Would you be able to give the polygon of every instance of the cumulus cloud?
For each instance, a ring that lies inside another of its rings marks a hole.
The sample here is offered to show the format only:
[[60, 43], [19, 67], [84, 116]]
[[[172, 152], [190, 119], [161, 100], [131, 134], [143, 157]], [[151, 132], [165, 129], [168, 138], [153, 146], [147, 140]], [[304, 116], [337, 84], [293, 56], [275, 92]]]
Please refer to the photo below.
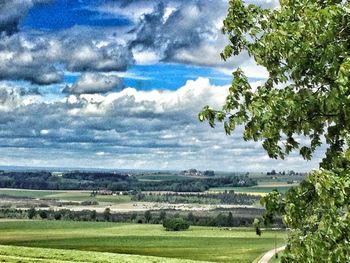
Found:
[[[18, 26], [31, 8], [37, 4], [48, 3], [52, 0], [10, 0], [8, 1], [0, 1], [0, 33], [3, 32], [0, 38], [0, 58], [3, 63], [0, 66], [0, 79], [7, 80], [26, 80], [38, 85], [47, 85], [62, 82], [64, 70], [76, 72], [101, 72], [124, 71], [135, 61], [142, 64], [162, 61], [209, 66], [234, 68], [250, 59], [245, 55], [236, 58], [229, 63], [221, 61], [219, 54], [227, 43], [226, 37], [221, 34], [220, 30], [228, 5], [226, 0], [191, 1], [175, 0], [149, 1], [144, 0], [130, 1], [105, 1], [99, 6], [91, 6], [103, 16], [127, 17], [135, 24], [130, 32], [128, 27], [111, 30], [99, 30], [87, 27], [76, 27], [52, 33], [47, 32], [23, 30], [19, 32]], [[258, 1], [265, 7], [275, 7], [279, 1]], [[252, 0], [253, 4], [258, 2]]]
[[[130, 77], [130, 73], [124, 71], [135, 61], [144, 64], [162, 61], [209, 66], [234, 68], [239, 65], [245, 66], [251, 77], [257, 76], [254, 66], [245, 54], [228, 64], [221, 62], [218, 53], [225, 47], [226, 39], [220, 32], [221, 23], [226, 13], [227, 1], [172, 0], [152, 1], [144, 0], [98, 1], [103, 4], [96, 9], [104, 16], [120, 16], [132, 20], [131, 27], [99, 29], [81, 26], [52, 32], [47, 32], [25, 29], [21, 31], [18, 26], [27, 13], [35, 4], [49, 2], [44, 0], [0, 1], [0, 80], [26, 80], [34, 85], [0, 81], [0, 165], [16, 164], [50, 166], [74, 166], [170, 169], [183, 169], [188, 168], [230, 170], [253, 170], [286, 168], [278, 161], [269, 160], [259, 143], [245, 142], [241, 139], [242, 127], [232, 136], [226, 136], [219, 124], [217, 129], [210, 129], [207, 124], [198, 122], [197, 114], [206, 103], [218, 109], [223, 103], [227, 94], [228, 86], [213, 86], [206, 77], [190, 81], [175, 91], [163, 90], [140, 91], [130, 87], [122, 89], [122, 81], [115, 75]], [[62, 82], [66, 73], [81, 77], [65, 90], [66, 94], [56, 97], [42, 91], [54, 88], [61, 90], [63, 86], [37, 87], [36, 84], [47, 85]], [[319, 156], [306, 166], [296, 155], [286, 160], [290, 169], [316, 166]], [[273, 8], [279, 1], [252, 1]], [[266, 73], [260, 72], [259, 78]]]
[[[152, 51], [156, 51], [161, 60], [168, 61], [206, 66], [231, 67], [236, 67], [249, 58], [245, 54], [239, 57], [229, 61], [229, 63], [222, 61], [219, 54], [228, 42], [227, 37], [221, 34], [222, 22], [227, 12], [228, 2], [224, 0], [212, 0], [204, 1], [192, 0], [188, 1], [174, 0], [167, 0], [161, 1], [150, 10], [150, 6], [155, 3], [151, 1], [122, 1], [117, 8], [113, 8], [120, 14], [123, 9], [133, 13], [132, 10], [146, 10], [142, 15], [134, 18], [136, 25], [133, 32], [137, 35], [131, 45], [135, 53], [146, 50], [147, 54], [152, 54]], [[246, 2], [257, 4], [265, 8], [272, 8], [278, 5], [278, 1], [250, 1]], [[141, 6], [145, 9], [136, 9]], [[148, 8], [145, 8], [146, 3], [148, 3]]]
[[[198, 111], [207, 103], [215, 107], [221, 106], [227, 94], [228, 86], [213, 86], [204, 77], [193, 81], [189, 81], [177, 91], [138, 91], [132, 88], [106, 94], [93, 94], [71, 95], [61, 101], [43, 102], [39, 96], [29, 101], [28, 95], [23, 96], [15, 89], [0, 90], [0, 153], [3, 157], [0, 164], [12, 159], [27, 165], [34, 158], [38, 165], [63, 166], [77, 166], [104, 167], [180, 169], [194, 167], [201, 169], [242, 170], [255, 170], [277, 168], [279, 161], [268, 160], [265, 153], [258, 143], [243, 141], [240, 127], [233, 136], [226, 136], [220, 126], [216, 129], [210, 129], [206, 123], [200, 123], [197, 118]], [[289, 169], [299, 170], [303, 163], [297, 156], [291, 156]], [[318, 162], [307, 164], [313, 166]]]
[[[159, 53], [163, 60], [184, 62], [202, 65], [211, 65], [214, 63], [209, 63], [210, 59], [202, 60], [198, 58], [208, 57], [212, 58], [211, 54], [215, 53], [214, 64], [220, 63], [219, 52], [202, 53], [194, 58], [188, 54], [200, 47], [208, 50], [210, 44], [216, 47], [216, 51], [224, 47], [226, 41], [215, 42], [220, 34], [220, 29], [218, 25], [227, 7], [227, 3], [223, 1], [213, 1], [209, 0], [204, 2], [192, 1], [186, 1], [186, 3], [179, 1], [167, 1], [161, 2], [155, 7], [153, 12], [144, 15], [139, 22], [135, 30], [136, 37], [132, 44], [133, 50], [148, 49], [155, 50]], [[214, 5], [217, 12], [212, 12]]]
[[91, 36], [92, 32], [87, 31], [85, 35], [81, 36], [74, 34], [75, 30], [73, 29], [55, 34], [46, 34], [38, 32], [32, 32], [20, 33], [0, 39], [0, 57], [2, 62], [0, 66], [0, 79], [10, 79], [15, 80], [19, 79], [26, 80], [39, 85], [45, 85], [62, 82], [63, 78], [63, 73], [62, 66], [70, 71], [84, 72], [91, 71], [100, 72], [123, 71], [133, 62], [133, 56], [128, 48], [120, 44], [114, 43], [103, 35], [92, 38]]
[[85, 73], [70, 87], [66, 87], [63, 91], [64, 93], [77, 94], [101, 93], [104, 93], [115, 90], [119, 90], [123, 88], [123, 84], [122, 80], [118, 76], [101, 74], [99, 73]]
[[[224, 0], [211, 0], [205, 1], [191, 0], [187, 1], [179, 0], [168, 0], [156, 1], [138, 0], [136, 1], [125, 0], [121, 1], [107, 1], [94, 9], [104, 15], [118, 17], [125, 17], [131, 20], [135, 24], [134, 28], [130, 32], [134, 37], [130, 44], [137, 63], [145, 64], [160, 61], [174, 62], [204, 66], [208, 66], [234, 68], [240, 65], [245, 61], [253, 61], [246, 55], [240, 56], [226, 62], [222, 61], [219, 54], [228, 42], [227, 37], [221, 34], [222, 22], [227, 12], [228, 5], [228, 1]], [[268, 0], [264, 1], [248, 0], [247, 4], [253, 3], [261, 6], [264, 8], [273, 8], [279, 5], [279, 0]]]

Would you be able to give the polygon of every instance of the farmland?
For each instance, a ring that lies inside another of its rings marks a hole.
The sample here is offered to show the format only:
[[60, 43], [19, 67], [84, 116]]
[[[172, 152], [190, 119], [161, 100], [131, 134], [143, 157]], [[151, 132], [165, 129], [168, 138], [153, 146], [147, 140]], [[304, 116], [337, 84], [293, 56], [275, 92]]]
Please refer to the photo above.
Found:
[[[252, 228], [237, 228], [233, 229], [206, 227], [191, 227], [188, 231], [180, 232], [166, 232], [161, 225], [117, 224], [102, 222], [44, 221], [0, 221], [0, 244], [13, 247], [0, 247], [0, 260], [6, 259], [9, 255], [21, 257], [21, 249], [15, 249], [19, 246], [35, 248], [40, 248], [38, 251], [30, 250], [24, 255], [39, 255], [44, 252], [41, 248], [50, 249], [65, 249], [60, 253], [56, 253], [56, 260], [74, 260], [74, 254], [78, 251], [89, 251], [89, 253], [103, 252], [112, 253], [112, 257], [121, 254], [152, 257], [161, 257], [186, 260], [193, 260], [217, 262], [251, 262], [267, 250], [273, 248], [276, 234], [278, 246], [284, 242], [285, 233], [268, 231], [264, 233], [261, 237], [257, 236]], [[134, 258], [132, 262], [147, 262], [148, 258]], [[34, 261], [21, 261], [25, 262], [36, 262]], [[98, 256], [94, 254], [90, 256]]]
[[[207, 190], [185, 192], [185, 191], [145, 191], [140, 190], [120, 191], [103, 188], [98, 190], [85, 189], [67, 190], [54, 190], [16, 189], [4, 188], [0, 189], [0, 234], [0, 262], [78, 262], [189, 262], [193, 261], [228, 262], [251, 262], [276, 245], [284, 245], [286, 232], [267, 231], [260, 237], [256, 235], [251, 222], [262, 214], [263, 210], [259, 203], [259, 197], [275, 189], [284, 192], [298, 183], [302, 176], [284, 176], [280, 175], [272, 177], [264, 174], [249, 174], [255, 184], [248, 186], [237, 181], [233, 184], [230, 178], [235, 178], [233, 174], [225, 173], [210, 177], [197, 176], [203, 182], [209, 182], [214, 187], [207, 185]], [[187, 185], [193, 184], [194, 176], [177, 173], [143, 173], [141, 174], [134, 173], [132, 181], [144, 186], [156, 183], [161, 187], [168, 182], [183, 185], [187, 190]], [[165, 218], [179, 217], [188, 221], [191, 226], [189, 230], [181, 232], [168, 232], [160, 225]], [[245, 180], [250, 181], [247, 177], [237, 177]], [[91, 174], [84, 174], [88, 179]], [[146, 212], [151, 216], [146, 219]], [[276, 226], [282, 226], [279, 221]]]

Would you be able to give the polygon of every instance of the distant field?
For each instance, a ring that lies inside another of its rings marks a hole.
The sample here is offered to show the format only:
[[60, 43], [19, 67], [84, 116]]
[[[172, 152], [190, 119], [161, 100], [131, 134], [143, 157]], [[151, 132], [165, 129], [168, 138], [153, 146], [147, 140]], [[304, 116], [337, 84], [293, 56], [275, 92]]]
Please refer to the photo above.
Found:
[[292, 186], [284, 186], [274, 187], [268, 186], [270, 187], [263, 187], [258, 186], [254, 187], [241, 187], [223, 188], [211, 188], [210, 191], [215, 192], [219, 191], [232, 190], [238, 193], [256, 194], [263, 195], [269, 193], [275, 189], [276, 189], [280, 192], [284, 193]]
[[[197, 260], [203, 260], [215, 262], [251, 262], [260, 255], [274, 246], [275, 232], [266, 232], [260, 237], [256, 235], [253, 229], [236, 229], [228, 230], [206, 227], [191, 227], [189, 231], [179, 232], [166, 232], [161, 225], [119, 224], [96, 222], [42, 221], [0, 221], [0, 244], [5, 245], [61, 249], [72, 249], [77, 250], [126, 254]], [[277, 245], [284, 244], [285, 233], [277, 232]], [[147, 262], [142, 259], [128, 262]], [[4, 255], [3, 249], [0, 245], [0, 255]]]
[[43, 198], [53, 194], [58, 194], [64, 192], [58, 191], [49, 191], [43, 190], [45, 191], [37, 190], [32, 190], [14, 189], [0, 189], [0, 195], [6, 195], [16, 197], [22, 197], [39, 198]]
[[296, 186], [298, 184], [289, 184], [285, 181], [263, 181], [261, 182], [259, 181], [257, 186], [245, 187], [226, 187], [212, 188], [208, 191], [216, 192], [219, 191], [232, 190], [238, 193], [258, 194], [263, 195], [269, 193], [275, 189], [277, 189], [279, 192], [284, 193], [289, 189], [292, 187]]
[[17, 197], [25, 197], [45, 199], [65, 200], [68, 201], [94, 201], [119, 204], [118, 203], [128, 202], [131, 201], [131, 197], [127, 195], [118, 195], [114, 196], [110, 195], [98, 195], [95, 197], [90, 196], [91, 191], [49, 191], [33, 190], [11, 189], [0, 189], [0, 195], [3, 195]]

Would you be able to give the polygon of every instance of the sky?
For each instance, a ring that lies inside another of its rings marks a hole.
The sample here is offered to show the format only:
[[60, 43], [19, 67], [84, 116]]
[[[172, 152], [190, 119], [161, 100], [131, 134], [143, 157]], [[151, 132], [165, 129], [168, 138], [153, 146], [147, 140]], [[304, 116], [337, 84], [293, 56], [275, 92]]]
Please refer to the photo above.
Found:
[[[232, 136], [226, 136], [220, 124], [214, 130], [206, 123], [199, 123], [197, 113], [206, 105], [219, 109], [225, 99], [232, 77], [231, 72], [239, 66], [243, 69], [253, 85], [258, 86], [268, 76], [264, 68], [258, 67], [251, 58], [244, 54], [224, 62], [219, 55], [227, 43], [226, 37], [221, 33], [222, 22], [226, 13], [228, 0], [8, 0], [0, 1], [0, 166], [77, 167], [91, 168], [180, 170], [192, 168], [226, 171], [250, 171], [287, 170], [306, 171], [316, 167], [322, 155], [322, 149], [316, 153], [313, 161], [305, 162], [296, 153], [283, 160], [270, 160], [259, 143], [245, 142], [242, 138], [242, 127], [238, 127]], [[260, 5], [266, 8], [275, 8], [279, 2], [275, 0], [251, 0], [246, 2]]]

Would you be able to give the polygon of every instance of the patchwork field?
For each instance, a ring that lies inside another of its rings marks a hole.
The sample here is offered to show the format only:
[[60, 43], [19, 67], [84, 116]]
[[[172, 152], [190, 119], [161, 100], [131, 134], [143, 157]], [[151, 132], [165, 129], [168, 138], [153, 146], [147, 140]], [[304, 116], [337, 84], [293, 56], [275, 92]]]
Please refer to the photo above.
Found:
[[120, 203], [129, 202], [131, 198], [127, 195], [118, 195], [114, 196], [110, 195], [98, 195], [94, 197], [91, 197], [91, 191], [57, 191], [35, 190], [11, 189], [0, 189], [0, 195], [5, 195], [11, 197], [24, 197], [31, 198], [50, 199], [70, 201], [97, 201], [103, 203], [116, 203], [116, 204]]
[[[278, 245], [283, 244], [286, 233], [266, 231], [261, 237], [256, 235], [253, 229], [244, 228], [232, 229], [225, 229], [205, 227], [191, 227], [188, 231], [180, 232], [167, 232], [159, 225], [119, 224], [96, 222], [41, 221], [8, 221], [0, 221], [0, 245], [0, 259], [4, 262], [17, 262], [18, 258], [24, 257], [19, 262], [40, 262], [36, 258], [41, 258], [45, 255], [52, 255], [57, 262], [66, 261], [102, 262], [98, 260], [92, 261], [86, 261], [82, 256], [93, 259], [107, 257], [122, 257], [117, 262], [155, 262], [164, 262], [164, 258], [155, 260], [151, 258], [137, 258], [141, 256], [163, 257], [184, 260], [190, 260], [220, 262], [251, 262], [266, 251], [274, 247], [275, 237], [276, 235]], [[41, 248], [50, 249], [64, 249], [64, 251], [53, 251], [49, 253]], [[135, 258], [129, 257], [124, 258], [121, 254], [135, 255]], [[90, 251], [91, 257], [78, 251]], [[19, 249], [18, 246], [32, 248]], [[104, 252], [102, 255], [96, 252]], [[183, 262], [181, 261], [168, 261], [172, 262]]]

